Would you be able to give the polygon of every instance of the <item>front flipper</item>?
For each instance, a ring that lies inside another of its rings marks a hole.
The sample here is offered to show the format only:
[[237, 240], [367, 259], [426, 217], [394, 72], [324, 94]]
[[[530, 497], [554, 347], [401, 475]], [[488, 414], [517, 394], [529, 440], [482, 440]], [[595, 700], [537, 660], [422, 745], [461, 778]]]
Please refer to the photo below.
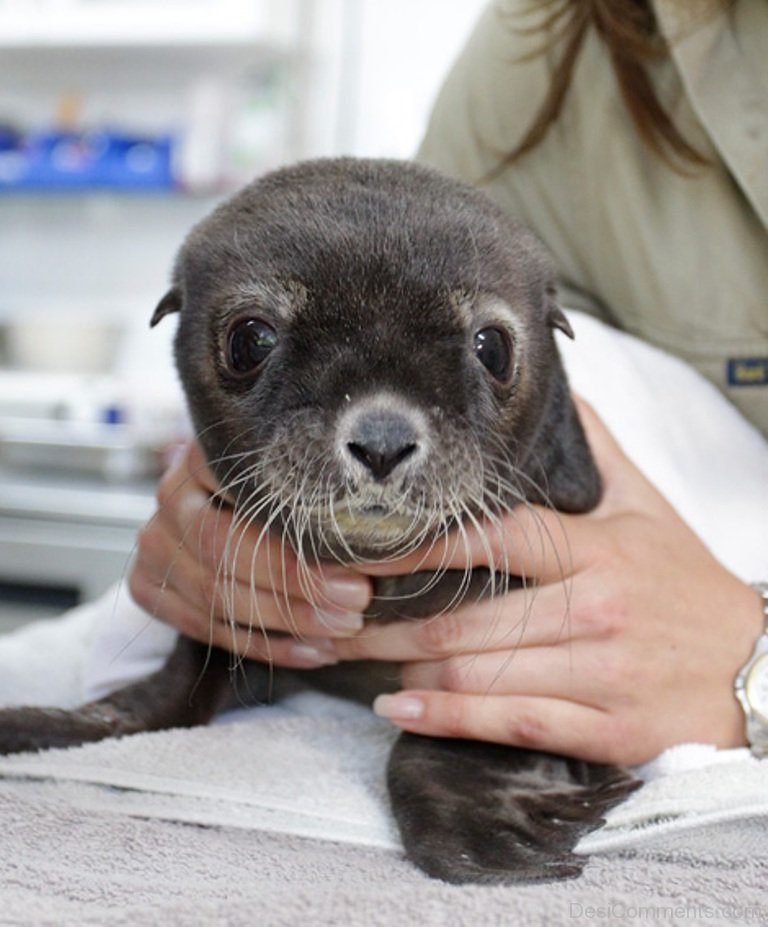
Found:
[[551, 754], [474, 741], [431, 738], [406, 733], [401, 735], [392, 751], [388, 771], [388, 783], [392, 806], [408, 857], [428, 874], [452, 883], [508, 883], [562, 879], [579, 875], [586, 860], [571, 852], [580, 838], [603, 822], [604, 814], [641, 784], [621, 767], [588, 763]]
[[69, 746], [138, 732], [204, 724], [214, 715], [229, 692], [229, 654], [180, 636], [176, 647], [160, 670], [101, 699], [72, 710], [30, 707], [9, 708], [0, 711], [0, 754]]

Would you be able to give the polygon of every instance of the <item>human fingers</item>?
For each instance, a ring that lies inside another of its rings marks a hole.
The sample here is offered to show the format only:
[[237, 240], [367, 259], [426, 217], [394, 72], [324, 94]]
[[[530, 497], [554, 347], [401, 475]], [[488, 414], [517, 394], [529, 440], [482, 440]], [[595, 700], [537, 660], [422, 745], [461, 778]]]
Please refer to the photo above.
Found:
[[[332, 664], [338, 660], [328, 635], [353, 633], [358, 626], [347, 621], [347, 615], [319, 614], [304, 600], [289, 600], [280, 604], [274, 596], [262, 592], [241, 594], [242, 604], [240, 608], [232, 606], [232, 598], [228, 597], [224, 605], [218, 600], [210, 602], [210, 596], [200, 592], [199, 578], [193, 575], [190, 583], [183, 582], [185, 572], [183, 568], [177, 575], [179, 583], [143, 588], [134, 582], [132, 589], [133, 596], [145, 610], [172, 625], [182, 634], [229, 651], [239, 658], [256, 659], [291, 668], [309, 668]], [[285, 627], [291, 628], [289, 634], [279, 632]], [[279, 633], [271, 633], [270, 628], [277, 628]], [[189, 594], [197, 588], [198, 594]]]
[[290, 668], [312, 668], [336, 663], [337, 659], [331, 641], [325, 637], [302, 636], [297, 639], [289, 635], [270, 633], [257, 624], [249, 626], [245, 621], [241, 624], [211, 619], [210, 614], [200, 610], [195, 602], [191, 603], [172, 588], [167, 588], [157, 596], [156, 601], [162, 604], [161, 613], [165, 620], [186, 636], [229, 651], [237, 658], [254, 659]]
[[604, 710], [610, 710], [620, 687], [637, 676], [627, 655], [612, 653], [612, 648], [595, 646], [592, 641], [564, 642], [554, 646], [533, 647], [459, 654], [443, 659], [406, 663], [401, 670], [402, 688], [416, 690], [439, 690], [470, 695], [509, 696], [543, 696], [566, 700]]
[[[204, 465], [199, 449], [192, 445], [160, 482], [158, 511], [140, 534], [129, 580], [131, 594], [142, 607], [200, 640], [209, 640], [211, 625], [251, 624], [306, 636], [352, 633], [361, 626], [360, 614], [370, 599], [370, 581], [335, 566], [299, 568], [295, 554], [259, 526], [242, 524], [227, 506], [214, 501], [210, 494], [212, 476]], [[187, 603], [184, 613], [167, 605], [172, 601]], [[167, 594], [170, 589], [175, 595], [173, 601]]]
[[372, 623], [351, 638], [337, 641], [337, 654], [344, 660], [376, 659], [402, 662], [440, 659], [470, 653], [552, 645], [567, 639], [588, 634], [590, 629], [586, 620], [575, 627], [571, 617], [572, 588], [570, 583], [558, 583], [546, 586], [518, 589], [496, 598], [467, 603], [459, 608], [420, 621], [400, 621], [381, 625]]
[[182, 457], [163, 475], [157, 490], [158, 512], [140, 535], [139, 548], [141, 554], [142, 542], [148, 549], [147, 565], [157, 572], [171, 565], [175, 550], [188, 549], [206, 571], [223, 572], [245, 582], [250, 582], [252, 576], [268, 574], [269, 582], [287, 596], [301, 594], [296, 558], [290, 549], [283, 546], [259, 525], [249, 524], [235, 514], [230, 506], [219, 495], [214, 476], [205, 464], [199, 446], [193, 442]]
[[295, 555], [289, 550], [284, 550], [278, 541], [254, 526], [250, 529], [234, 524], [231, 511], [212, 509], [207, 499], [188, 507], [190, 523], [180, 534], [174, 518], [169, 520], [161, 510], [140, 533], [132, 580], [158, 587], [174, 584], [197, 596], [203, 595], [206, 603], [217, 602], [216, 612], [220, 614], [226, 598], [235, 613], [244, 609], [252, 592], [267, 592], [279, 601], [305, 599], [317, 614], [361, 613], [370, 599], [370, 584], [368, 579], [334, 566], [308, 566], [300, 571]]
[[603, 747], [607, 740], [616, 740], [615, 721], [607, 712], [566, 700], [528, 696], [471, 695], [439, 691], [408, 690], [392, 695], [379, 695], [374, 703], [374, 712], [394, 722], [404, 731], [453, 738], [465, 738], [546, 751], [599, 762], [611, 762]]
[[[130, 579], [131, 592], [134, 598], [147, 612], [176, 625], [182, 632], [199, 640], [208, 640], [212, 624], [249, 626], [286, 632], [298, 636], [330, 636], [352, 634], [363, 627], [361, 613], [325, 603], [320, 607], [300, 597], [287, 596], [267, 583], [242, 582], [215, 569], [203, 569], [198, 559], [182, 548], [174, 551], [170, 567], [165, 567], [166, 558], [160, 570], [161, 578], [152, 578], [152, 565], [142, 570], [140, 562], [135, 566]], [[167, 594], [170, 590], [187, 605], [188, 616], [181, 627], [166, 611]]]

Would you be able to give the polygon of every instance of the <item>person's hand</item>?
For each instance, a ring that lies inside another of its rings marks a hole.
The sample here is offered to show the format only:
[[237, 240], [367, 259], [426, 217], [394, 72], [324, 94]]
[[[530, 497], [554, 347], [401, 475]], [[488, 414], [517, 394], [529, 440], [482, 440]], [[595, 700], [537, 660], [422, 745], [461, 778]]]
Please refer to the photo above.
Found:
[[[732, 690], [735, 674], [748, 658], [761, 629], [761, 608], [756, 593], [721, 566], [671, 507], [621, 451], [594, 412], [580, 403], [580, 412], [604, 480], [604, 496], [597, 510], [585, 515], [563, 515], [541, 508], [517, 510], [504, 521], [503, 542], [491, 531], [494, 562], [505, 562], [510, 572], [535, 581], [536, 588], [511, 592], [503, 598], [467, 605], [435, 619], [371, 628], [335, 645], [340, 657], [404, 661], [402, 692], [378, 697], [374, 709], [405, 730], [430, 735], [478, 739], [562, 753], [591, 760], [635, 764], [648, 760], [676, 742], [697, 741], [728, 747], [745, 743], [745, 721]], [[401, 562], [365, 568], [371, 575], [439, 567], [446, 552], [436, 549], [426, 559], [423, 551]], [[489, 564], [488, 551], [469, 527], [472, 565]], [[463, 544], [456, 543], [450, 566], [464, 569], [468, 557]]]
[[285, 666], [306, 668], [337, 662], [331, 638], [355, 634], [362, 626], [361, 614], [370, 599], [370, 582], [364, 577], [334, 566], [312, 568], [300, 576], [295, 555], [259, 526], [237, 527], [231, 507], [216, 499], [218, 487], [197, 443], [191, 443], [165, 474], [158, 487], [158, 512], [141, 531], [128, 585], [134, 600], [151, 614], [167, 622], [187, 636], [225, 648], [243, 657], [267, 660]]

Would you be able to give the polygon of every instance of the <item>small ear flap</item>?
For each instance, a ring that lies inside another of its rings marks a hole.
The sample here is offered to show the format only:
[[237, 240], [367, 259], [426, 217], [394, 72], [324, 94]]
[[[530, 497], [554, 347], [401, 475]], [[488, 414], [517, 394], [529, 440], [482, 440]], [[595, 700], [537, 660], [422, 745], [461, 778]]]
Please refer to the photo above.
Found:
[[561, 369], [545, 420], [541, 429], [532, 459], [536, 461], [536, 471], [530, 474], [537, 485], [541, 486], [543, 491], [540, 497], [532, 500], [549, 505], [560, 511], [574, 513], [589, 511], [598, 504], [602, 491], [602, 482], [564, 376]]
[[564, 313], [557, 304], [553, 293], [550, 300], [549, 308], [548, 321], [551, 327], [558, 329], [571, 339], [574, 339], [574, 333], [570, 323]]
[[171, 313], [180, 311], [182, 306], [182, 298], [180, 290], [174, 286], [165, 294], [158, 304], [154, 312], [150, 321], [150, 327], [154, 327], [167, 315]]
[[602, 481], [571, 398], [566, 396], [558, 413], [554, 417], [556, 423], [553, 438], [557, 442], [554, 448], [550, 446], [549, 468], [547, 474], [548, 500], [558, 511], [576, 513], [589, 511], [599, 503], [602, 493]]

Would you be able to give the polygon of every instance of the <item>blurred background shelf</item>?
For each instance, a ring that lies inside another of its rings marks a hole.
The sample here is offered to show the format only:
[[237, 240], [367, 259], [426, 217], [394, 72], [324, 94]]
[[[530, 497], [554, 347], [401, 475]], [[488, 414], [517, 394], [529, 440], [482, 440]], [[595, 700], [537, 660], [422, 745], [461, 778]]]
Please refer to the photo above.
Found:
[[247, 44], [257, 37], [261, 40], [290, 41], [295, 4], [279, 0], [257, 3], [246, 0], [4, 0], [0, 4], [0, 46], [31, 47], [65, 46], [70, 47], [106, 46], [209, 44]]
[[68, 474], [0, 473], [0, 634], [29, 621], [54, 615], [80, 602], [95, 598], [125, 573], [135, 546], [137, 530], [151, 515], [154, 509], [154, 481], [135, 481], [116, 486]]

